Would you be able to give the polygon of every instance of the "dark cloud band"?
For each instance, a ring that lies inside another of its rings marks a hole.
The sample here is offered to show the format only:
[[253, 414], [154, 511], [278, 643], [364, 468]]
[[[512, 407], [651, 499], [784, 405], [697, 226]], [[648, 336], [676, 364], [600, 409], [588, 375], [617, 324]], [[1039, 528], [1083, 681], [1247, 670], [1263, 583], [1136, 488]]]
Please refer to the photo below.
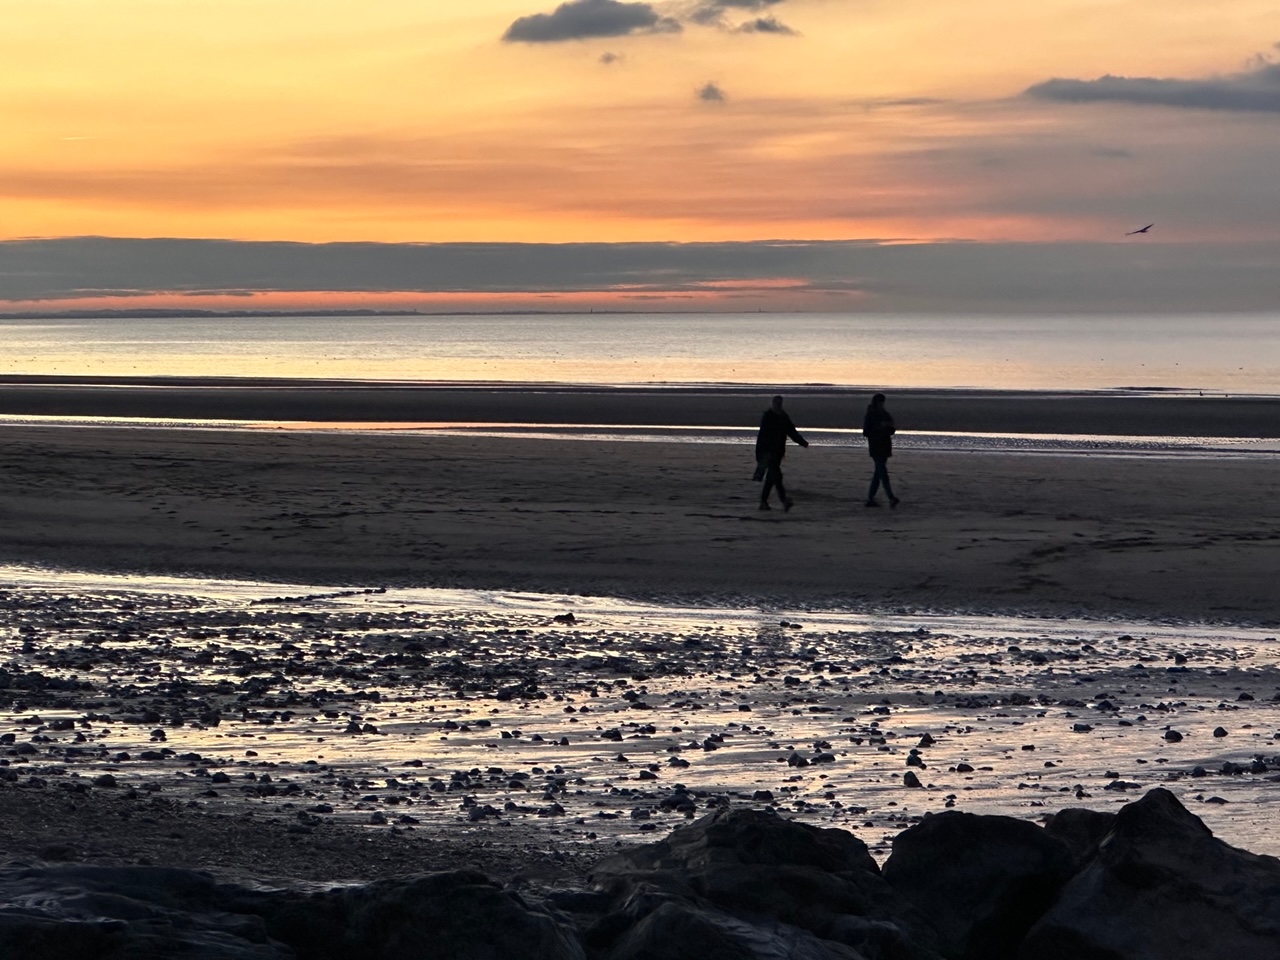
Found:
[[12, 302], [163, 293], [378, 292], [545, 293], [706, 290], [721, 284], [785, 278], [794, 289], [812, 292], [861, 291], [863, 309], [891, 312], [1056, 311], [1073, 314], [1116, 310], [1142, 313], [1274, 309], [1278, 244], [982, 243], [885, 244], [874, 241], [785, 241], [732, 243], [424, 244], [247, 242], [187, 239], [68, 238], [0, 242], [0, 270], [4, 296]]

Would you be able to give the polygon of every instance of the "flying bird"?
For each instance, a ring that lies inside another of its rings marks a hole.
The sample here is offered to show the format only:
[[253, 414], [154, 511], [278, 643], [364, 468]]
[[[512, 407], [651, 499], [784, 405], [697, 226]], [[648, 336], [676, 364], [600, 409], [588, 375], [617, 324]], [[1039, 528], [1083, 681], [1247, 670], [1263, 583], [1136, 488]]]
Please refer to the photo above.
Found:
[[1139, 229], [1125, 233], [1125, 236], [1130, 236], [1138, 234], [1145, 234], [1154, 226], [1154, 222]]

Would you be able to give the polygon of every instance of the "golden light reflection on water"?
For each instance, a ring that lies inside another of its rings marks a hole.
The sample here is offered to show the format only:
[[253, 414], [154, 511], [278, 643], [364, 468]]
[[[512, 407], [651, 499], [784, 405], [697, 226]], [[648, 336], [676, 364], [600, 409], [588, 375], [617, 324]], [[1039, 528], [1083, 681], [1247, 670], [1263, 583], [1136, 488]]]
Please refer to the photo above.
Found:
[[28, 321], [0, 320], [7, 348], [0, 358], [0, 373], [24, 375], [297, 378], [357, 380], [601, 384], [724, 383], [814, 384], [1031, 389], [1089, 389], [1142, 386], [1220, 389], [1235, 392], [1280, 393], [1280, 319], [1272, 317], [1200, 318], [1089, 318], [881, 317], [855, 314], [623, 315], [554, 314], [521, 316], [271, 317], [109, 319]]

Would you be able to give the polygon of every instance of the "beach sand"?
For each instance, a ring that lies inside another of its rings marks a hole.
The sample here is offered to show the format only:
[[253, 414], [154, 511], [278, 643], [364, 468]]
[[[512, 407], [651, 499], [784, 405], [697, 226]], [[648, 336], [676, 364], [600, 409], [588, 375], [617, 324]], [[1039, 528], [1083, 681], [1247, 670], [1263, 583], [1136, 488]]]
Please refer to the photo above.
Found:
[[102, 571], [172, 573], [324, 584], [478, 587], [725, 603], [1231, 621], [1271, 623], [1280, 618], [1280, 478], [1271, 459], [1116, 457], [901, 452], [890, 462], [900, 509], [863, 507], [871, 464], [860, 441], [791, 449], [784, 466], [795, 510], [758, 513], [751, 443], [637, 443], [337, 432], [93, 429], [9, 425], [0, 448], [0, 561]]

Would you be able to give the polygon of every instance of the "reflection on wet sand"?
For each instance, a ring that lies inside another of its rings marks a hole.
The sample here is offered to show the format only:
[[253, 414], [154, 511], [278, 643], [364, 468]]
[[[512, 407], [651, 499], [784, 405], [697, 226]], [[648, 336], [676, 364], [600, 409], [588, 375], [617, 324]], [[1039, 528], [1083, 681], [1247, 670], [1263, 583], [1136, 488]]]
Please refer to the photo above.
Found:
[[1274, 783], [1280, 768], [1279, 644], [1267, 631], [1169, 624], [658, 607], [594, 598], [376, 588], [343, 589], [175, 579], [110, 578], [9, 568], [0, 575], [0, 724], [3, 779], [162, 798], [224, 812], [247, 808], [298, 819], [325, 818], [382, 828], [464, 832], [506, 824], [584, 844], [663, 833], [696, 812], [720, 804], [773, 806], [810, 822], [844, 824], [881, 843], [925, 813], [949, 808], [1034, 818], [1067, 806], [1111, 808], [1157, 785], [1169, 787], [1226, 841], [1262, 853], [1280, 853], [1273, 829]]

